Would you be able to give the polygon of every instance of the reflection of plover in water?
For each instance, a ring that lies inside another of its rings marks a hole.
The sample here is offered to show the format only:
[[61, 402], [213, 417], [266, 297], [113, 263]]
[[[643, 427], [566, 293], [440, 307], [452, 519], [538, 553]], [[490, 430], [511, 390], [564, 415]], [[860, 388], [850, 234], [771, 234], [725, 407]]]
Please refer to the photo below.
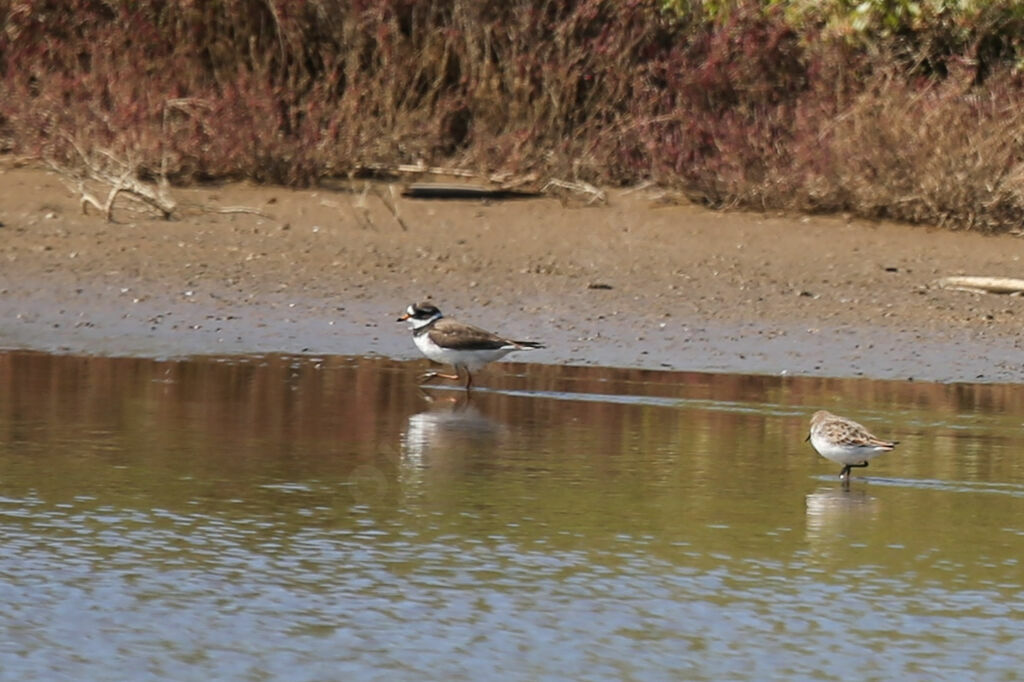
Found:
[[466, 389], [471, 388], [473, 372], [513, 351], [543, 348], [541, 343], [526, 341], [513, 341], [476, 327], [445, 318], [437, 307], [428, 302], [411, 304], [404, 315], [397, 321], [408, 321], [413, 334], [415, 344], [424, 355], [435, 362], [453, 365], [456, 371], [454, 375], [428, 371], [423, 377], [424, 382], [436, 377], [458, 381], [463, 370], [467, 373]]
[[816, 451], [825, 458], [844, 465], [839, 478], [848, 481], [851, 468], [868, 467], [868, 461], [880, 454], [893, 450], [899, 441], [888, 441], [877, 438], [856, 422], [833, 414], [827, 411], [822, 410], [814, 413], [811, 420], [808, 438]]
[[448, 405], [411, 415], [408, 419], [407, 428], [403, 436], [403, 451], [407, 462], [418, 467], [437, 465], [446, 460], [451, 464], [467, 454], [493, 452], [504, 432], [504, 426], [481, 413], [468, 399], [454, 405]]

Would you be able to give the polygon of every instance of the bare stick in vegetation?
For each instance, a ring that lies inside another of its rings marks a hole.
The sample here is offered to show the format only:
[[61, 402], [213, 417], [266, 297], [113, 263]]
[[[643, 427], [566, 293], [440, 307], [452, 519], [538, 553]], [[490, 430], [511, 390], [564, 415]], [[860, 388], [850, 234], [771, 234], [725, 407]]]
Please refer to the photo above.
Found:
[[348, 201], [357, 221], [365, 228], [376, 229], [376, 225], [370, 216], [367, 198], [370, 188], [370, 182], [364, 182], [363, 190], [359, 193], [357, 199]]
[[170, 172], [170, 157], [165, 142], [171, 138], [170, 114], [175, 111], [190, 117], [201, 120], [194, 112], [199, 109], [210, 110], [211, 104], [205, 100], [197, 98], [175, 98], [164, 101], [161, 124], [161, 161], [160, 174], [161, 178], [167, 178]]
[[[428, 166], [424, 164], [402, 164], [392, 165], [379, 163], [359, 164], [356, 169], [357, 172], [367, 172], [399, 174], [424, 174], [477, 179], [484, 179], [489, 182], [497, 184], [503, 184], [509, 181], [513, 176], [509, 173], [495, 173], [485, 177], [480, 173], [472, 170], [446, 167]], [[536, 177], [528, 176], [532, 179]]]
[[397, 199], [394, 185], [389, 184], [387, 195], [377, 189], [373, 189], [375, 194], [392, 215], [403, 231], [408, 231], [408, 226], [401, 217], [399, 213]]
[[[375, 164], [362, 164], [359, 169], [366, 171], [383, 172], [399, 174], [428, 174], [484, 180], [499, 185], [502, 190], [511, 190], [537, 181], [537, 176], [533, 173], [517, 176], [507, 173], [496, 173], [486, 177], [482, 174], [468, 169], [432, 167], [421, 164], [401, 164], [397, 165]], [[588, 205], [596, 202], [607, 203], [606, 193], [593, 185], [582, 181], [573, 182], [552, 178], [540, 189], [539, 194], [548, 194], [554, 189], [566, 190], [589, 196]], [[405, 230], [405, 224], [399, 219], [395, 210], [382, 195], [378, 194], [384, 204], [390, 209]]]

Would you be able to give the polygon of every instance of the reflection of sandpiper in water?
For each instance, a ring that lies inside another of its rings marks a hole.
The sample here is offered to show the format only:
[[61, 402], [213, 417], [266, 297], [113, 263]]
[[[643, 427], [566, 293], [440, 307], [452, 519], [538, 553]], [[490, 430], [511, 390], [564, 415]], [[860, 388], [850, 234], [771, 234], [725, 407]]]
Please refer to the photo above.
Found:
[[880, 439], [870, 433], [861, 424], [823, 410], [814, 413], [811, 419], [809, 434], [807, 438], [818, 453], [827, 459], [844, 465], [839, 475], [841, 480], [848, 481], [851, 468], [867, 467], [869, 460], [883, 453], [893, 450], [899, 441], [888, 441]]
[[824, 537], [836, 537], [844, 531], [860, 527], [864, 521], [875, 518], [880, 510], [880, 504], [877, 498], [869, 495], [863, 490], [851, 489], [847, 487], [829, 487], [820, 489], [806, 496], [806, 530], [809, 539]]
[[545, 347], [541, 343], [529, 341], [514, 341], [476, 327], [445, 318], [437, 307], [428, 302], [411, 304], [397, 321], [408, 321], [417, 347], [428, 358], [439, 363], [452, 365], [457, 372], [453, 375], [430, 371], [422, 376], [424, 382], [436, 377], [459, 381], [462, 371], [466, 373], [466, 391], [472, 386], [472, 373], [487, 364], [497, 360], [514, 351], [538, 349]]

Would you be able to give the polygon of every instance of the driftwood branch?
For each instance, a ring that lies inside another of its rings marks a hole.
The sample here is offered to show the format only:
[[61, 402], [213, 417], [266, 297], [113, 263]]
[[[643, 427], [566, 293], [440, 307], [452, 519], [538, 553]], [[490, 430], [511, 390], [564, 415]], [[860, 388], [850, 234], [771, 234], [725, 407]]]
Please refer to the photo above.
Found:
[[[79, 195], [83, 212], [91, 205], [102, 213], [107, 221], [112, 221], [115, 202], [122, 195], [150, 210], [154, 210], [167, 219], [172, 215], [177, 205], [168, 192], [168, 186], [165, 179], [154, 186], [138, 178], [138, 164], [129, 157], [123, 160], [108, 150], [98, 149], [87, 152], [69, 135], [64, 135], [65, 139], [74, 151], [76, 157], [74, 161], [61, 162], [47, 157], [46, 162], [62, 179], [71, 190]], [[100, 200], [91, 188], [96, 185], [106, 189], [106, 200]]]
[[[154, 211], [169, 219], [180, 207], [170, 194], [170, 184], [167, 179], [172, 165], [170, 151], [161, 143], [159, 168], [155, 183], [140, 179], [139, 164], [129, 151], [122, 157], [109, 150], [97, 148], [85, 150], [71, 134], [64, 134], [63, 138], [73, 152], [66, 159], [47, 158], [46, 162], [61, 178], [71, 191], [79, 195], [83, 212], [91, 206], [101, 212], [107, 221], [112, 221], [115, 203], [121, 196], [129, 201], [122, 206], [130, 210]], [[175, 115], [198, 121], [203, 124], [202, 113], [211, 108], [210, 102], [197, 98], [172, 98], [164, 102], [161, 125], [161, 140], [172, 139]], [[214, 213], [245, 213], [269, 217], [258, 209], [241, 206], [215, 208], [196, 206], [199, 211]]]
[[989, 293], [1015, 295], [1024, 294], [1024, 279], [975, 276], [953, 276], [939, 279], [935, 283], [942, 288], [980, 293]]

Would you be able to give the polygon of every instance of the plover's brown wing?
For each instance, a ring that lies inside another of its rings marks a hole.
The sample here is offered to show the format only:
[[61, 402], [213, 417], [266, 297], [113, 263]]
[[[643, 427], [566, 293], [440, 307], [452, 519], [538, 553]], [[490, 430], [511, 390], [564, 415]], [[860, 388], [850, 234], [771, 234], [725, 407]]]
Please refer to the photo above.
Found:
[[446, 318], [442, 318], [435, 323], [427, 333], [430, 339], [439, 346], [455, 350], [495, 350], [507, 346], [514, 345], [514, 342], [482, 329]]

